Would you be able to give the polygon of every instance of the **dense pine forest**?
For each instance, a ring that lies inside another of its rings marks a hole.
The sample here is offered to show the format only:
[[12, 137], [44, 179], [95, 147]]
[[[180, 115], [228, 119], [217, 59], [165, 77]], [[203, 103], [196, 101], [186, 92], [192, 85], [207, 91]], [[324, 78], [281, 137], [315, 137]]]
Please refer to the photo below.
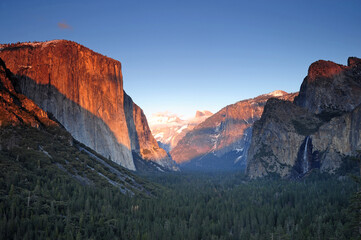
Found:
[[1, 199], [0, 204], [0, 239], [339, 239], [357, 239], [357, 230], [355, 224], [358, 210], [352, 209], [352, 197], [358, 188], [356, 182], [347, 175], [325, 175], [315, 172], [300, 180], [281, 180], [276, 177], [250, 181], [240, 172], [215, 173], [172, 173], [156, 175], [141, 176], [152, 182], [153, 189], [150, 195], [139, 194], [133, 195], [122, 194], [117, 187], [107, 186], [89, 186], [80, 184], [75, 178], [69, 178], [66, 173], [60, 174], [56, 168], [51, 168], [51, 163], [41, 163], [43, 167], [38, 167], [37, 161], [24, 163], [5, 153], [1, 153], [0, 158], [1, 169], [0, 182]]

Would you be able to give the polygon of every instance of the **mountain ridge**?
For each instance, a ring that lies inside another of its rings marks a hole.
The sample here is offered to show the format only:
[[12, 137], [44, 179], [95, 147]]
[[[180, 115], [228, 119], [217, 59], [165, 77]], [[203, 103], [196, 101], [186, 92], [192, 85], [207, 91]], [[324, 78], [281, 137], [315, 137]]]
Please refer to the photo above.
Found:
[[[271, 93], [261, 95], [257, 97], [239, 101], [233, 104], [228, 105], [195, 127], [192, 131], [187, 133], [179, 142], [177, 146], [170, 152], [172, 158], [184, 168], [191, 169], [208, 169], [208, 165], [213, 165], [213, 163], [218, 162], [212, 169], [220, 169], [224, 168], [231, 169], [238, 165], [238, 168], [244, 168], [246, 163], [246, 154], [248, 150], [248, 146], [252, 135], [252, 125], [254, 121], [260, 118], [265, 104], [267, 100], [274, 97], [279, 98], [289, 99], [293, 100], [297, 93], [293, 93], [289, 94], [283, 91], [278, 90]], [[224, 166], [222, 166], [222, 162], [224, 162]], [[228, 159], [224, 161], [221, 159]]]

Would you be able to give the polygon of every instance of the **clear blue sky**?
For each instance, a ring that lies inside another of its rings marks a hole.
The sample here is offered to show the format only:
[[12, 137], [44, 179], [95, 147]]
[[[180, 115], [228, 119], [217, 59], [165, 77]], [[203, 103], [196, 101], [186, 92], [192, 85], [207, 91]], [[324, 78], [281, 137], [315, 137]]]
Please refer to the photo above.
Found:
[[166, 110], [186, 116], [193, 115], [197, 109], [206, 109], [215, 112], [227, 105], [243, 99], [252, 97], [278, 89], [290, 92], [298, 91], [303, 79], [306, 75], [309, 64], [319, 59], [324, 59], [346, 64], [348, 55], [361, 57], [361, 0], [268, 1], [242, 1], [212, 0], [146, 1], [131, 0], [127, 1], [52, 1], [48, 0], [38, 1], [1, 0], [0, 5], [0, 43], [24, 41], [40, 41], [58, 39], [66, 39], [78, 42], [100, 53], [118, 60], [122, 62], [125, 90], [137, 104], [141, 106], [147, 115]]

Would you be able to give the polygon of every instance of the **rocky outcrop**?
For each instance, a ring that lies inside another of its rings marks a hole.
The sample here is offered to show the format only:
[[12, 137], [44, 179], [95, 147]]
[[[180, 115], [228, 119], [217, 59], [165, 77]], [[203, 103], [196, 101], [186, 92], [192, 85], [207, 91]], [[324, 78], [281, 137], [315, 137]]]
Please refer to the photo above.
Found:
[[295, 100], [295, 104], [307, 109], [312, 113], [319, 114], [345, 112], [353, 110], [361, 101], [361, 75], [360, 73], [361, 63], [360, 59], [352, 57], [348, 61], [348, 66], [339, 65], [330, 61], [326, 61], [320, 60], [312, 64], [309, 68], [307, 77], [304, 80], [300, 89], [299, 95]]
[[12, 82], [16, 81], [16, 77], [6, 68], [5, 64], [0, 57], [0, 127], [22, 125], [22, 124], [38, 128], [43, 127], [58, 126], [58, 124], [49, 118], [46, 112], [41, 109], [32, 101], [23, 95], [16, 92], [14, 89]]
[[191, 131], [187, 133], [185, 137], [181, 139], [177, 145], [170, 153], [173, 159], [184, 167], [195, 168], [203, 168], [207, 169], [212, 165], [214, 169], [227, 168], [232, 168], [236, 164], [245, 167], [248, 149], [251, 139], [252, 129], [253, 123], [261, 117], [264, 106], [269, 98], [292, 99], [298, 94], [288, 94], [282, 91], [276, 91], [269, 94], [262, 95], [252, 99], [244, 100], [228, 106], [213, 115], [197, 126]]
[[344, 157], [352, 155], [361, 148], [361, 133], [360, 129], [361, 117], [361, 60], [356, 58], [349, 58], [347, 67], [327, 61], [317, 61], [310, 66], [308, 75], [303, 81], [299, 95], [293, 102], [278, 101], [273, 99], [268, 101], [261, 119], [254, 124], [253, 136], [248, 156], [247, 174], [252, 178], [264, 176], [274, 172], [282, 177], [296, 177], [304, 175], [313, 168], [318, 167], [324, 172], [332, 173], [341, 166]]
[[76, 139], [108, 158], [131, 170], [135, 170], [132, 151], [139, 152], [149, 160], [160, 162], [163, 157], [165, 162], [169, 160], [165, 151], [160, 148], [151, 135], [145, 117], [140, 108], [135, 105], [130, 98], [125, 95], [123, 88], [123, 82], [120, 62], [96, 53], [85, 47], [74, 42], [62, 40], [40, 43], [28, 43], [1, 45], [0, 56], [6, 63], [9, 69], [17, 75], [19, 79], [16, 83], [16, 88], [25, 95], [31, 99], [45, 111], [50, 112], [72, 135]]

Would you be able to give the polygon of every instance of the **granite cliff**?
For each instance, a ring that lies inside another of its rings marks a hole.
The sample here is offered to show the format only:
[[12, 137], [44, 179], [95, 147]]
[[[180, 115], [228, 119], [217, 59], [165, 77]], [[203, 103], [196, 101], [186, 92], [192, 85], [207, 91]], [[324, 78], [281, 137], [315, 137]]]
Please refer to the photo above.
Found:
[[268, 101], [261, 119], [254, 124], [252, 141], [248, 155], [247, 173], [252, 178], [264, 176], [274, 172], [282, 177], [299, 177], [304, 175], [314, 168], [319, 168], [323, 172], [333, 173], [339, 168], [346, 157], [354, 154], [361, 149], [361, 59], [350, 57], [347, 66], [340, 65], [329, 61], [317, 61], [309, 67], [308, 74], [303, 82], [298, 96], [292, 102], [272, 99]]
[[[0, 57], [0, 127], [14, 126], [21, 125], [25, 125], [36, 128], [55, 126], [55, 127], [59, 126], [58, 124], [49, 118], [46, 112], [41, 109], [32, 101], [23, 95], [16, 92], [13, 86], [13, 81], [17, 80], [6, 66], [2, 59]], [[0, 145], [0, 151], [2, 148], [1, 143]]]
[[45, 111], [51, 113], [72, 135], [75, 139], [93, 149], [97, 152], [131, 170], [136, 170], [133, 157], [134, 153], [147, 160], [153, 161], [163, 166], [173, 168], [172, 162], [165, 151], [159, 147], [151, 134], [145, 117], [142, 111], [123, 90], [123, 82], [120, 62], [97, 53], [77, 43], [64, 40], [56, 40], [48, 42], [32, 43], [8, 44], [0, 45], [0, 56], [5, 62], [8, 68], [19, 78], [15, 83], [15, 88], [24, 95], [31, 99]]
[[[134, 175], [122, 167], [106, 159], [90, 149], [76, 141], [56, 120], [52, 120], [45, 111], [40, 108], [30, 99], [16, 91], [13, 85], [18, 80], [5, 65], [0, 57], [0, 160], [3, 171], [0, 176], [2, 180], [6, 179], [12, 181], [5, 176], [17, 176], [18, 182], [17, 184], [23, 188], [29, 187], [29, 183], [36, 184], [32, 177], [36, 176], [41, 177], [47, 176], [47, 180], [56, 179], [66, 179], [68, 183], [74, 181], [81, 185], [95, 186], [100, 187], [109, 186], [113, 186], [124, 194], [134, 195], [137, 194], [151, 195], [152, 189], [147, 189], [145, 182]], [[32, 191], [28, 188], [27, 192]]]
[[176, 146], [170, 153], [173, 159], [184, 168], [193, 169], [215, 170], [220, 169], [231, 169], [235, 167], [245, 167], [247, 160], [247, 154], [252, 135], [252, 129], [253, 123], [261, 117], [264, 106], [269, 98], [292, 99], [298, 94], [291, 94], [281, 91], [275, 91], [269, 94], [265, 94], [252, 99], [243, 100], [231, 105], [227, 106], [216, 113], [197, 126], [178, 142]]

